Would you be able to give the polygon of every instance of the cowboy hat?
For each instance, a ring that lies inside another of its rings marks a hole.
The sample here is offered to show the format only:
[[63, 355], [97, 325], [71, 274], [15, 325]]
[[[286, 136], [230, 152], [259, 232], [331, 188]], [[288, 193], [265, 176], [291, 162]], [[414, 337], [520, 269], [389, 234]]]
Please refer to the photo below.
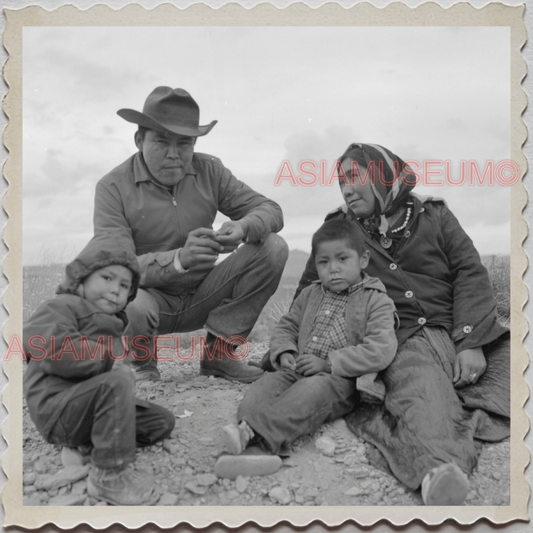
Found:
[[175, 89], [162, 86], [153, 90], [146, 100], [143, 109], [143, 113], [130, 109], [121, 109], [116, 113], [127, 121], [163, 133], [169, 132], [194, 137], [206, 135], [218, 121], [212, 121], [209, 125], [199, 126], [199, 106], [187, 91], [179, 88]]

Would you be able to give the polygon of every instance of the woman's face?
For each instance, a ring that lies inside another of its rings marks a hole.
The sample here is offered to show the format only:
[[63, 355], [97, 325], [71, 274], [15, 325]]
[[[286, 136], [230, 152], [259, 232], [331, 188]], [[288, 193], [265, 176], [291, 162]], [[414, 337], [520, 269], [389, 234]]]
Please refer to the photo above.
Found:
[[347, 158], [342, 162], [342, 166], [346, 179], [346, 183], [342, 177], [339, 181], [344, 199], [348, 207], [354, 214], [357, 218], [366, 218], [370, 216], [374, 213], [376, 200], [371, 186], [372, 176], [367, 174], [367, 168], [363, 166], [358, 167], [356, 162], [352, 158]]

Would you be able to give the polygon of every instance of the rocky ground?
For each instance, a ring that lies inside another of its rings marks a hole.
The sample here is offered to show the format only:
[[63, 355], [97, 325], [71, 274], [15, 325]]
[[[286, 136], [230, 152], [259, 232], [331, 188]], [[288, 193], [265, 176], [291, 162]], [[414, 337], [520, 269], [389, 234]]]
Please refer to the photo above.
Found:
[[[219, 479], [213, 474], [216, 458], [224, 451], [221, 438], [221, 427], [234, 421], [236, 409], [248, 385], [198, 376], [198, 363], [196, 359], [192, 361], [164, 361], [160, 363], [162, 381], [137, 384], [139, 397], [163, 405], [177, 416], [176, 427], [170, 439], [161, 444], [138, 451], [135, 469], [153, 477], [161, 488], [161, 498], [156, 505], [329, 505], [389, 505], [394, 506], [421, 505], [420, 493], [406, 489], [387, 473], [373, 465], [378, 454], [375, 448], [354, 436], [342, 419], [324, 426], [316, 433], [300, 439], [293, 445], [291, 455], [276, 474], [262, 477], [239, 477], [235, 480]], [[60, 448], [46, 443], [36, 431], [24, 406], [23, 423], [24, 505], [107, 505], [88, 496], [86, 486], [87, 467], [62, 468]], [[467, 499], [467, 505], [510, 505], [510, 444], [507, 440], [501, 443], [483, 446], [478, 466], [471, 479], [471, 487]], [[251, 359], [258, 359], [265, 350], [263, 345], [252, 345]]]

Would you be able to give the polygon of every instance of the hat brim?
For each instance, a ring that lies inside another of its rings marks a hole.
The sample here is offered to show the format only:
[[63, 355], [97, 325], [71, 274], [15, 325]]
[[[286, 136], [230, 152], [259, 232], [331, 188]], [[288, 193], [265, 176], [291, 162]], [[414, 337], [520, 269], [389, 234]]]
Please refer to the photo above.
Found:
[[211, 131], [211, 130], [217, 122], [217, 120], [212, 121], [209, 125], [199, 126], [196, 128], [171, 124], [164, 124], [163, 122], [159, 122], [144, 114], [135, 110], [129, 109], [120, 109], [117, 113], [120, 117], [129, 122], [157, 131], [164, 133], [169, 132], [194, 137], [204, 136]]

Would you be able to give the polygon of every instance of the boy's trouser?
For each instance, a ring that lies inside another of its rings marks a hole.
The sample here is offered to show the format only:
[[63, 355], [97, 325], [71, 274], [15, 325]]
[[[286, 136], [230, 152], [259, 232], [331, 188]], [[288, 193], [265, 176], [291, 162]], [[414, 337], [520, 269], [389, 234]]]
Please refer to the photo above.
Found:
[[[270, 234], [263, 244], [247, 244], [240, 247], [215, 267], [197, 287], [194, 293], [174, 296], [157, 289], [139, 290], [136, 299], [125, 308], [129, 322], [127, 333], [130, 343], [135, 335], [139, 339], [146, 337], [149, 341], [139, 343], [148, 347], [150, 352], [149, 356], [142, 350], [134, 350], [143, 360], [133, 361], [133, 365], [144, 366], [153, 357], [154, 347], [152, 339], [155, 335], [168, 333], [193, 331], [205, 327], [212, 334], [226, 339], [234, 334], [246, 338], [270, 297], [277, 289], [288, 255], [288, 249], [284, 240], [276, 234]], [[161, 342], [161, 347], [169, 344]]]
[[175, 416], [163, 407], [135, 398], [135, 379], [132, 372], [110, 371], [79, 383], [63, 393], [68, 400], [58, 420], [51, 430], [48, 439], [51, 443], [71, 447], [76, 447], [83, 444], [92, 444], [92, 463], [100, 468], [112, 468], [135, 461], [136, 446], [147, 446], [168, 437], [174, 428]]
[[354, 406], [358, 397], [354, 380], [332, 375], [328, 373], [319, 373], [309, 377], [305, 377], [295, 372], [284, 370], [266, 374], [257, 381], [251, 384], [238, 408], [237, 415], [238, 421], [246, 421], [253, 430], [264, 439], [273, 453], [278, 453], [292, 443], [296, 438], [314, 431], [324, 423], [345, 416]]

